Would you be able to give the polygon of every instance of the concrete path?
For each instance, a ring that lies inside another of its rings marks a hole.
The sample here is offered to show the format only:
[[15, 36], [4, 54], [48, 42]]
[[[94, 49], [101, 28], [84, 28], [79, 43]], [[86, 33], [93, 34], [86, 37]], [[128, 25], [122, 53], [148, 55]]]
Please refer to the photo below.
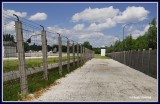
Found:
[[36, 99], [31, 100], [33, 101], [45, 101], [49, 102], [60, 101], [157, 101], [157, 79], [155, 79], [136, 70], [131, 68], [111, 59], [93, 59], [89, 61], [82, 67], [69, 74], [64, 78], [62, 78], [58, 80], [59, 84], [51, 87], [38, 98]]

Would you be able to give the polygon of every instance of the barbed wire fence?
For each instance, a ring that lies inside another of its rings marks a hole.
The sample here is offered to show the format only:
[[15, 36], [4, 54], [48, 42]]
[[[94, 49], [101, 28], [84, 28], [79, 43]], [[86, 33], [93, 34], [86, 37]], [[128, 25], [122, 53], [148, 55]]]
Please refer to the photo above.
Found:
[[52, 32], [47, 30], [43, 26], [23, 18], [19, 17], [15, 14], [13, 14], [8, 12], [3, 14], [3, 100], [6, 101], [23, 99], [27, 95], [36, 91], [40, 90], [48, 85], [52, 83], [57, 79], [74, 69], [79, 67], [92, 58], [94, 53], [93, 51], [88, 49], [81, 44], [75, 41], [71, 40], [67, 37], [62, 34], [56, 32]]

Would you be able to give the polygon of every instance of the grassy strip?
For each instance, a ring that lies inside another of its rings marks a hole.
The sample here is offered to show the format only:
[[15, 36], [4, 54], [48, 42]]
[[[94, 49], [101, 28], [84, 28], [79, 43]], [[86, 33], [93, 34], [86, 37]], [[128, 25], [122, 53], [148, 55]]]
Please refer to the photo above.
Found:
[[[63, 75], [61, 76], [59, 75], [58, 68], [56, 68], [49, 70], [48, 77], [50, 79], [46, 80], [43, 77], [43, 72], [36, 73], [28, 76], [27, 79], [28, 77], [28, 91], [29, 93], [33, 93], [47, 87], [48, 86], [54, 83], [55, 83], [56, 80], [62, 77], [65, 77], [65, 75], [76, 69], [78, 67], [73, 68], [73, 66], [71, 63], [71, 67], [70, 72], [68, 72], [66, 68], [67, 68], [65, 64], [65, 66], [63, 66]], [[20, 96], [20, 82], [19, 77], [18, 79], [5, 82], [3, 82], [3, 101], [13, 101], [22, 100], [22, 96]]]
[[[3, 72], [15, 71], [18, 70], [18, 65], [19, 67], [18, 60], [3, 60]], [[25, 59], [25, 62], [26, 68], [31, 68], [38, 67], [42, 66], [42, 62], [43, 64], [42, 60], [43, 62], [42, 58], [37, 58], [33, 59]], [[51, 64], [59, 62], [58, 61], [58, 57], [53, 57], [55, 58], [48, 58], [48, 64]], [[67, 56], [63, 56], [65, 57], [62, 57], [62, 61], [66, 61], [67, 60]], [[72, 55], [70, 58], [71, 59], [73, 59]]]
[[110, 58], [106, 56], [102, 56], [99, 54], [95, 54], [94, 57], [100, 59], [110, 59]]

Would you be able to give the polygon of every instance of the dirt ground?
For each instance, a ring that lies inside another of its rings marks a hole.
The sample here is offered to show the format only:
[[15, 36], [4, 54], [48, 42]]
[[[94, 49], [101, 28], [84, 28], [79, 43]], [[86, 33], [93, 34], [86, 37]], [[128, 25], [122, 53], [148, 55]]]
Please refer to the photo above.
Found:
[[155, 79], [138, 71], [120, 63], [111, 59], [93, 59], [89, 61], [84, 65], [73, 72], [72, 72], [65, 77], [60, 79], [57, 82], [60, 84], [51, 87], [38, 98], [31, 100], [34, 101], [43, 101], [47, 102], [56, 101], [157, 101], [157, 79]]

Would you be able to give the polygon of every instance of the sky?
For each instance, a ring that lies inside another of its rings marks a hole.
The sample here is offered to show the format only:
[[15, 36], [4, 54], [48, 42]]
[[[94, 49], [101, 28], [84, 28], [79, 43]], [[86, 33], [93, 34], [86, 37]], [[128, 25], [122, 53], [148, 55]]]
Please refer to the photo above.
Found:
[[130, 34], [132, 34], [132, 37], [135, 39], [139, 36], [144, 34], [148, 29], [149, 27], [149, 23], [152, 19], [156, 17], [157, 19], [157, 4], [155, 3], [3, 3], [3, 11], [5, 12], [9, 12], [14, 13], [21, 17], [25, 18], [36, 23], [41, 24], [49, 31], [58, 32], [68, 37], [68, 38], [76, 41], [82, 43], [85, 41], [89, 41], [92, 46], [95, 47], [99, 47], [110, 46], [110, 45], [115, 43], [115, 41], [124, 39], [123, 38], [123, 28], [124, 24], [133, 23], [125, 27], [125, 37]]

